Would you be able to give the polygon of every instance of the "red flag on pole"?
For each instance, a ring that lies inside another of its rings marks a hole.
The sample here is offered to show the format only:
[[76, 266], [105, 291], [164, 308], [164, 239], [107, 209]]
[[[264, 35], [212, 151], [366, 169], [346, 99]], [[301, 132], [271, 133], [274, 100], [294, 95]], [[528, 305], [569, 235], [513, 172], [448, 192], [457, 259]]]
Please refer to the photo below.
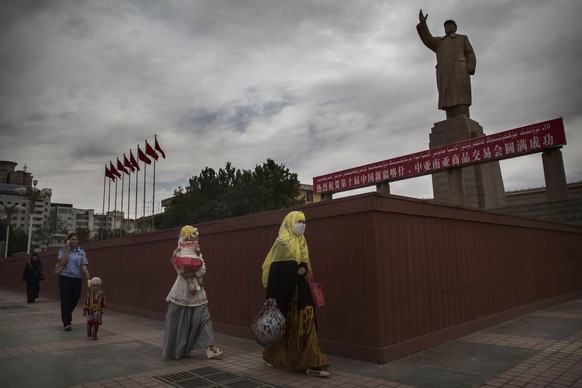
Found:
[[120, 171], [128, 175], [129, 175], [129, 173], [128, 171], [123, 165], [119, 159], [118, 157], [117, 160], [117, 167], [118, 171]]
[[158, 156], [154, 149], [152, 148], [146, 140], [145, 145], [146, 143], [146, 151], [147, 155], [153, 158], [157, 161], [159, 157]]
[[134, 168], [135, 167], [139, 172], [140, 170], [140, 169], [139, 165], [132, 152], [132, 150], [130, 150], [130, 162]]
[[157, 140], [157, 137], [155, 137], [155, 145], [154, 147], [157, 152], [159, 152], [164, 159], [166, 158], [165, 155], [165, 153], [161, 148]]
[[124, 161], [123, 163], [124, 167], [125, 167], [132, 172], [136, 171], [135, 170], [135, 168], [132, 164], [127, 158], [125, 152], [124, 154]]
[[151, 164], [151, 161], [144, 153], [139, 147], [139, 144], [138, 147], [138, 159], [147, 164]]
[[114, 181], [115, 181], [115, 177], [110, 171], [106, 165], [105, 167], [105, 176], [113, 180]]
[[110, 170], [112, 174], [119, 178], [121, 178], [121, 175], [117, 170], [111, 161], [110, 162]]

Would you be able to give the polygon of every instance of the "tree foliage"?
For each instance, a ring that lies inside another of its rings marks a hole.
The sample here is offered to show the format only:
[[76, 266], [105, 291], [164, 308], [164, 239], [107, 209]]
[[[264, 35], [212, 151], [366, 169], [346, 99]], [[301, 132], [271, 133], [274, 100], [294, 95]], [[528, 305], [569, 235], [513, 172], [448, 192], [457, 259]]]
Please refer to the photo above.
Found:
[[[28, 234], [23, 229], [12, 226], [9, 231], [8, 252], [8, 256], [18, 253], [26, 252], [28, 240]], [[7, 226], [4, 224], [0, 224], [0, 240], [5, 240], [6, 234], [6, 230]], [[5, 246], [2, 244], [2, 252], [0, 253], [0, 257], [3, 257], [4, 253]]]
[[87, 228], [82, 227], [78, 227], [76, 231], [79, 240], [79, 244], [85, 244], [91, 241], [90, 234], [90, 230]]
[[[126, 229], [123, 228], [111, 229], [103, 227], [96, 228], [93, 238], [89, 238], [90, 233], [88, 229], [84, 229], [82, 228], [77, 231], [80, 243], [85, 243], [91, 241], [100, 241], [125, 236], [129, 234]], [[85, 230], [88, 231], [85, 236]]]
[[225, 168], [221, 168], [217, 171], [207, 167], [197, 176], [192, 177], [185, 188], [179, 187], [174, 193], [172, 201], [161, 222], [161, 226], [166, 228], [188, 224], [250, 214], [292, 206], [303, 202], [296, 199], [299, 193], [299, 182], [296, 173], [291, 173], [284, 165], [275, 163], [271, 158], [264, 163], [256, 166], [255, 170], [240, 170], [233, 167], [231, 163], [227, 162]]
[[55, 234], [67, 235], [68, 232], [66, 223], [59, 218], [56, 214], [51, 214], [45, 222], [42, 227], [38, 229], [33, 233], [31, 246], [31, 250], [38, 248], [45, 250], [48, 248], [52, 241]]
[[27, 252], [28, 240], [28, 233], [24, 229], [20, 228], [15, 228], [17, 229], [11, 230], [10, 235], [11, 233], [8, 249], [9, 247], [9, 255], [17, 253]]

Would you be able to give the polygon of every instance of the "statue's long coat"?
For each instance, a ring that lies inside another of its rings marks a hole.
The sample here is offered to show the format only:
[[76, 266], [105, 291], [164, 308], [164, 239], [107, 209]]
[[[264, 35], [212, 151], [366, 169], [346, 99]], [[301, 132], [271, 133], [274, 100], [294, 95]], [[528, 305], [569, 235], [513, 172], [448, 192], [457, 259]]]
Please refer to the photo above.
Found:
[[[423, 43], [437, 55], [436, 76], [439, 95], [438, 108], [444, 110], [451, 107], [459, 105], [471, 105], [471, 88], [470, 77], [474, 72], [476, 64], [476, 58], [472, 47], [467, 36], [455, 33], [441, 37], [433, 37], [430, 32], [426, 23], [419, 23], [416, 27], [419, 35]], [[473, 72], [469, 73], [468, 66], [472, 67]]]

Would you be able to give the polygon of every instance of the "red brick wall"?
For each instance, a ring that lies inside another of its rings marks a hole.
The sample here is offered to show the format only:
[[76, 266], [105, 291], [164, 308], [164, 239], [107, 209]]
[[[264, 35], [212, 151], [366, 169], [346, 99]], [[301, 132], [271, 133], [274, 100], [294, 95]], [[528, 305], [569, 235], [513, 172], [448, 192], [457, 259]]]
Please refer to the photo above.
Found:
[[[582, 228], [520, 218], [393, 196], [371, 193], [302, 206], [307, 218], [307, 237], [315, 278], [323, 284], [327, 305], [317, 311], [320, 341], [324, 350], [331, 354], [381, 363], [421, 350], [531, 311], [582, 296]], [[208, 269], [205, 279], [215, 329], [221, 333], [250, 338], [250, 322], [263, 301], [264, 291], [261, 285], [261, 265], [276, 236], [280, 224], [288, 209], [199, 224], [202, 248]], [[176, 244], [179, 228], [85, 245], [92, 275], [102, 277], [109, 304], [113, 309], [162, 320], [165, 312], [164, 299], [175, 279], [175, 271], [168, 261]], [[0, 261], [0, 287], [26, 292], [21, 279], [25, 258], [14, 257]], [[40, 255], [48, 274], [41, 287], [41, 296], [58, 297], [57, 278], [49, 274], [58, 252], [53, 249]]]

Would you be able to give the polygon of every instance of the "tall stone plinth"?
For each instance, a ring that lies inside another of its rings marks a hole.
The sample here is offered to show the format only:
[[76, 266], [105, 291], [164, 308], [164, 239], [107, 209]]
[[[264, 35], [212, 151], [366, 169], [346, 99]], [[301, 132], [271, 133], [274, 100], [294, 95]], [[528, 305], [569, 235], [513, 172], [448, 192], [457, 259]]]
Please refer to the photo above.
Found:
[[[455, 168], [442, 172], [432, 174], [434, 200], [438, 202], [453, 204], [483, 209], [503, 207], [505, 203], [505, 192], [499, 162], [495, 161], [461, 168]], [[461, 141], [484, 136], [483, 128], [475, 121], [465, 116], [458, 116], [434, 124], [430, 134], [430, 149]]]
[[561, 148], [543, 150], [542, 158], [548, 201], [564, 200], [568, 200], [568, 194], [567, 183]]

